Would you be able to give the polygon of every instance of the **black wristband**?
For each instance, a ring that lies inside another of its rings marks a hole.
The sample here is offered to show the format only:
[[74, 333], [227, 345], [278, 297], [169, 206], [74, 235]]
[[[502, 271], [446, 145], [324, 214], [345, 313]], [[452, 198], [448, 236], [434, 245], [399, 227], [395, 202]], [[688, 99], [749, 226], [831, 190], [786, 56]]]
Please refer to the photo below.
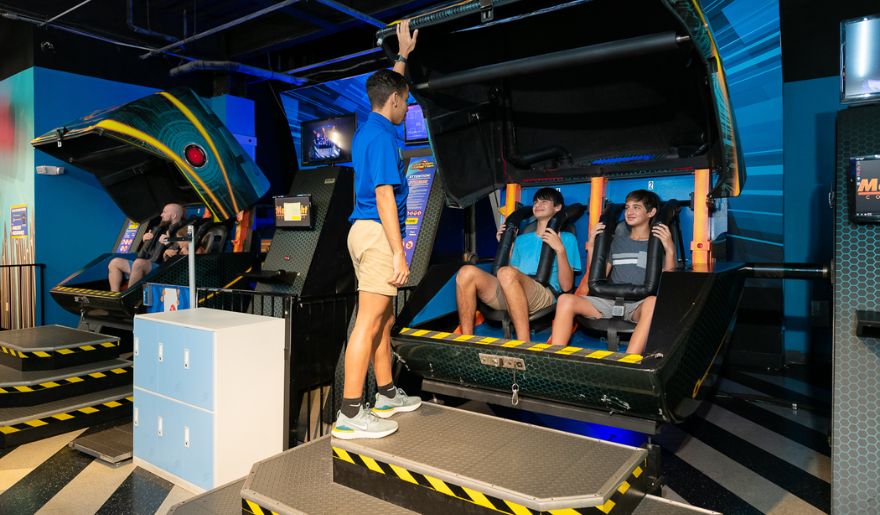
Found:
[[401, 62], [405, 64], [407, 63], [407, 58], [406, 58], [399, 54], [397, 54], [394, 59], [394, 62]]

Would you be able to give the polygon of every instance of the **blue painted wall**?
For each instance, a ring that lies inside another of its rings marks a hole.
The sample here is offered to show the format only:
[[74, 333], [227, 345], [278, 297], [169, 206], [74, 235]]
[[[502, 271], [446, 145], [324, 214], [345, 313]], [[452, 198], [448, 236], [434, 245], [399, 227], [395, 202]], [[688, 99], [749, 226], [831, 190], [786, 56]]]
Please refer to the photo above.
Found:
[[[65, 166], [65, 174], [58, 176], [36, 175], [34, 183], [37, 261], [46, 264], [46, 323], [76, 326], [78, 317], [62, 309], [48, 294], [48, 290], [100, 254], [110, 252], [125, 217], [93, 175], [54, 158], [40, 151], [35, 151], [35, 165]], [[96, 110], [122, 104], [153, 93], [153, 89], [35, 67], [35, 137]]]
[[[839, 102], [839, 78], [835, 76], [811, 80], [789, 82], [784, 85], [784, 103], [785, 191], [784, 258], [790, 262], [829, 262], [832, 257], [833, 231], [833, 212], [828, 203], [828, 194], [834, 190], [835, 156], [835, 113], [842, 107]], [[830, 338], [825, 341], [817, 341], [810, 325], [810, 301], [817, 300], [830, 302], [830, 288], [826, 285], [805, 281], [786, 281], [784, 285], [786, 326], [785, 345], [787, 353], [807, 355], [811, 353], [830, 354]]]

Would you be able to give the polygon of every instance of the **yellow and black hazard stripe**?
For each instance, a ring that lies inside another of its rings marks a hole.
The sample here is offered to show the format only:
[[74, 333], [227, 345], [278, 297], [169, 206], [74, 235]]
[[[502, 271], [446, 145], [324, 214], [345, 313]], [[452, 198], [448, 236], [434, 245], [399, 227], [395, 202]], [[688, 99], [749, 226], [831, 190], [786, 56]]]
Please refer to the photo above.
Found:
[[24, 352], [10, 347], [0, 346], [0, 352], [21, 359], [31, 359], [29, 358], [42, 359], [60, 356], [67, 356], [72, 354], [92, 352], [97, 350], [112, 349], [119, 346], [119, 340], [83, 345], [76, 347], [62, 348], [50, 351], [32, 351]]
[[250, 500], [246, 499], [242, 499], [242, 512], [254, 515], [278, 515], [278, 513], [267, 508], [265, 508], [254, 502]]
[[630, 354], [571, 346], [554, 345], [543, 343], [525, 342], [521, 340], [486, 337], [474, 335], [466, 335], [421, 329], [403, 328], [398, 334], [413, 337], [420, 337], [449, 342], [482, 345], [507, 349], [516, 349], [561, 356], [566, 356], [588, 360], [594, 360], [611, 361], [620, 363], [635, 364], [641, 363], [644, 358], [638, 354]]
[[483, 508], [490, 511], [515, 515], [539, 515], [543, 514], [562, 515], [577, 515], [581, 514], [598, 515], [599, 513], [610, 514], [623, 496], [627, 495], [634, 481], [643, 476], [644, 468], [637, 466], [628, 479], [622, 482], [606, 502], [600, 506], [563, 508], [546, 511], [537, 511], [514, 502], [496, 497], [425, 474], [416, 472], [397, 465], [387, 463], [334, 446], [333, 448], [334, 459], [367, 469], [372, 472], [409, 483]]
[[18, 394], [38, 393], [50, 389], [71, 385], [95, 382], [108, 377], [120, 376], [126, 374], [130, 374], [132, 370], [132, 366], [128, 366], [106, 370], [93, 372], [79, 376], [73, 376], [37, 384], [27, 385], [16, 385], [0, 387], [0, 402], [6, 396]]
[[15, 424], [0, 426], [0, 448], [20, 444], [83, 427], [103, 422], [130, 414], [133, 403], [133, 396], [126, 397], [99, 403], [24, 421]]
[[123, 292], [115, 292], [109, 291], [70, 287], [62, 286], [58, 286], [51, 291], [56, 292], [61, 292], [65, 293], [89, 295], [93, 296], [111, 298], [115, 298], [121, 296]]

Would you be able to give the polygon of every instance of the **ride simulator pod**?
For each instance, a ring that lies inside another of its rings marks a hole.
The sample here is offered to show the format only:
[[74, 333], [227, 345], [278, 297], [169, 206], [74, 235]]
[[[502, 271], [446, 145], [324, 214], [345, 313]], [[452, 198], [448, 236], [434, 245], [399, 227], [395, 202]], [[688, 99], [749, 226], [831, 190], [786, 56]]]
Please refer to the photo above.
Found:
[[[592, 179], [653, 178], [686, 174], [694, 175], [694, 269], [666, 272], [661, 277], [653, 323], [643, 355], [629, 355], [609, 350], [559, 346], [452, 333], [449, 316], [420, 321], [417, 316], [445, 284], [440, 269], [418, 287], [397, 320], [392, 343], [408, 369], [431, 381], [459, 390], [511, 393], [514, 382], [520, 398], [561, 406], [619, 413], [649, 421], [680, 421], [692, 413], [714, 381], [724, 345], [728, 339], [745, 278], [738, 263], [712, 264], [706, 214], [713, 199], [738, 195], [746, 180], [734, 118], [717, 48], [699, 7], [690, 1], [660, 0], [639, 3], [598, 0], [591, 2], [497, 1], [489, 8], [474, 0], [411, 18], [411, 28], [420, 30], [418, 49], [410, 55], [407, 71], [412, 93], [425, 111], [431, 144], [449, 205], [466, 207], [510, 184], [563, 187]], [[398, 49], [393, 25], [376, 34], [390, 57]]]
[[[32, 141], [34, 147], [94, 174], [116, 204], [129, 219], [126, 223], [143, 223], [159, 214], [166, 203], [203, 204], [211, 212], [215, 223], [233, 223], [237, 213], [250, 207], [268, 191], [269, 182], [232, 134], [196, 94], [187, 89], [157, 93], [126, 104], [94, 113], [48, 132]], [[134, 260], [135, 253], [101, 255], [52, 289], [53, 298], [68, 311], [93, 317], [131, 318], [142, 304], [140, 284], [132, 285], [122, 292], [109, 292], [106, 277], [108, 259], [118, 256]], [[256, 264], [257, 256], [250, 253], [197, 255], [196, 271], [198, 285], [217, 287], [227, 285]], [[165, 262], [145, 277], [143, 281], [179, 285], [188, 285], [186, 259], [179, 257]]]

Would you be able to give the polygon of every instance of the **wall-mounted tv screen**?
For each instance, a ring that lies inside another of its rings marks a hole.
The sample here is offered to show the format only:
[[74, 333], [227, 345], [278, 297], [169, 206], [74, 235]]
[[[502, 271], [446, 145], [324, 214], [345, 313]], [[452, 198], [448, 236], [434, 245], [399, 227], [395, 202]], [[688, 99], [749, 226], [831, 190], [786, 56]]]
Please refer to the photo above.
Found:
[[851, 104], [870, 102], [880, 100], [880, 12], [876, 15], [864, 17], [843, 21], [841, 25], [841, 102]]
[[404, 121], [405, 143], [409, 144], [424, 143], [428, 141], [428, 133], [426, 121], [424, 117], [422, 109], [419, 104], [409, 104]]
[[302, 165], [307, 166], [312, 166], [346, 162], [351, 161], [351, 147], [357, 124], [355, 113], [344, 116], [301, 122], [301, 143]]
[[850, 160], [850, 217], [852, 221], [859, 223], [880, 223], [880, 155], [854, 158]]

